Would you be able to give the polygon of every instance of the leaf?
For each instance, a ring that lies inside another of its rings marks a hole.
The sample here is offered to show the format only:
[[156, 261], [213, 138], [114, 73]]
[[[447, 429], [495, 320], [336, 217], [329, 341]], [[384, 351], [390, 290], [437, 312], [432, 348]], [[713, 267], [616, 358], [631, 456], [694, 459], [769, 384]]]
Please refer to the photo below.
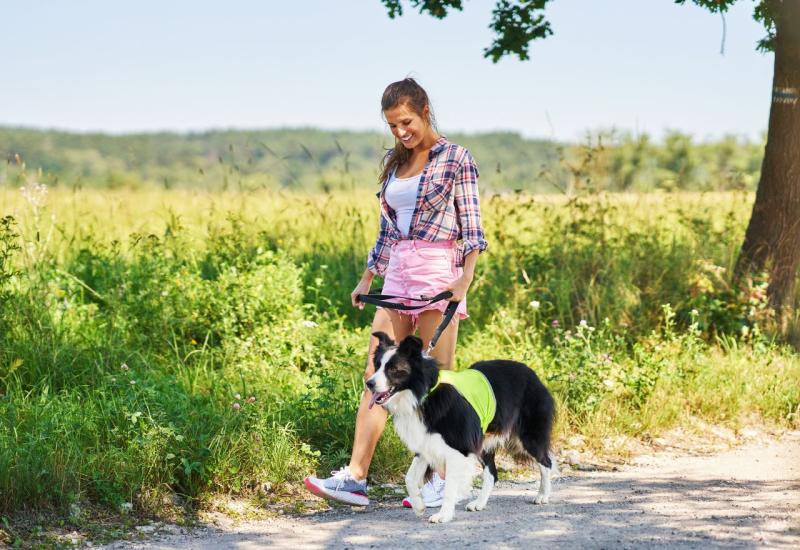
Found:
[[18, 368], [22, 366], [24, 362], [22, 358], [18, 358], [11, 362], [11, 363], [6, 374], [2, 377], [5, 379], [11, 376]]

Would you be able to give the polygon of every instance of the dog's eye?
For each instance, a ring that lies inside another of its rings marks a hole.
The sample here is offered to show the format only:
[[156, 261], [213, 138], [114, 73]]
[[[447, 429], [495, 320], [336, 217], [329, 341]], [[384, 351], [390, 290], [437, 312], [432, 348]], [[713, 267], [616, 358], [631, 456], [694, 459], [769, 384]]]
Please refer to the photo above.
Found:
[[402, 376], [408, 374], [410, 371], [410, 367], [407, 363], [403, 362], [398, 362], [387, 365], [387, 371], [396, 376]]

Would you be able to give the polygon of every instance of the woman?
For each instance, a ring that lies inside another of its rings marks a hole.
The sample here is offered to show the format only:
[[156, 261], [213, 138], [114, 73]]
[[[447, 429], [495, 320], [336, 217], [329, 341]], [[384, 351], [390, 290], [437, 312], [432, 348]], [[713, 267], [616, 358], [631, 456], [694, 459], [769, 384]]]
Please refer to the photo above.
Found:
[[[380, 183], [380, 230], [375, 245], [369, 254], [366, 269], [351, 296], [353, 306], [364, 308], [356, 296], [368, 293], [375, 274], [384, 276], [383, 294], [411, 297], [433, 296], [445, 290], [453, 292], [451, 300], [460, 302], [456, 315], [442, 334], [431, 354], [445, 370], [453, 368], [459, 320], [467, 317], [466, 295], [473, 278], [478, 254], [487, 247], [482, 228], [477, 182], [479, 170], [467, 149], [449, 142], [437, 132], [427, 93], [414, 79], [407, 78], [386, 87], [381, 102], [383, 115], [396, 139], [396, 146], [384, 156]], [[357, 415], [353, 453], [349, 464], [326, 479], [306, 478], [305, 484], [314, 494], [351, 504], [368, 505], [366, 477], [373, 453], [386, 422], [386, 411], [381, 407], [369, 408], [370, 392], [365, 389]], [[426, 348], [440, 322], [447, 304], [438, 301], [420, 310], [406, 311], [379, 308], [372, 326], [373, 331], [382, 330], [400, 341], [417, 331]], [[432, 481], [423, 488], [423, 496], [427, 507], [441, 506], [444, 483], [435, 473]], [[376, 342], [370, 343], [365, 379], [374, 373], [372, 360]], [[418, 305], [416, 301], [397, 299], [403, 303]]]

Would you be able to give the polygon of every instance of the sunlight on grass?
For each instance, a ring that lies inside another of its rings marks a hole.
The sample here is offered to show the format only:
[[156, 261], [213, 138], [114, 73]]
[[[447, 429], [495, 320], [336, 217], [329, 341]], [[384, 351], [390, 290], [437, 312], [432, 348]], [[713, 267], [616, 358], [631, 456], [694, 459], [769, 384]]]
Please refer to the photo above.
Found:
[[[9, 513], [25, 507], [62, 507], [86, 499], [116, 508], [130, 502], [139, 510], [156, 512], [165, 495], [179, 493], [194, 502], [215, 493], [252, 494], [266, 481], [276, 486], [295, 483], [308, 473], [340, 466], [349, 455], [372, 311], [355, 311], [348, 302], [378, 228], [378, 204], [368, 192], [327, 195], [271, 192], [223, 193], [183, 190], [159, 191], [28, 189], [25, 193], [5, 188], [0, 193], [4, 221], [0, 238], [0, 512]], [[730, 273], [753, 198], [746, 193], [652, 193], [573, 198], [516, 194], [482, 197], [489, 250], [481, 256], [470, 296], [470, 319], [463, 324], [458, 352], [459, 369], [491, 356], [527, 361], [553, 390], [559, 404], [556, 443], [580, 432], [594, 449], [618, 435], [647, 439], [694, 416], [733, 427], [752, 414], [779, 425], [797, 426], [800, 397], [800, 359], [771, 338], [771, 317], [760, 279], [733, 286]], [[391, 431], [382, 438], [371, 472], [374, 480], [398, 479], [408, 464], [408, 452]]]

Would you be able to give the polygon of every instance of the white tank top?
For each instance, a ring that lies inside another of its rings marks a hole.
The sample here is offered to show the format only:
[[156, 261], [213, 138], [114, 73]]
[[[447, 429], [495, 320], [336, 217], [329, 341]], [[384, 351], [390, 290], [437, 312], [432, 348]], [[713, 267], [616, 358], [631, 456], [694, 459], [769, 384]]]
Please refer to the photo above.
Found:
[[386, 189], [385, 196], [387, 203], [396, 213], [397, 225], [403, 236], [408, 237], [410, 230], [411, 220], [416, 204], [419, 183], [421, 174], [407, 178], [396, 178], [393, 172]]

